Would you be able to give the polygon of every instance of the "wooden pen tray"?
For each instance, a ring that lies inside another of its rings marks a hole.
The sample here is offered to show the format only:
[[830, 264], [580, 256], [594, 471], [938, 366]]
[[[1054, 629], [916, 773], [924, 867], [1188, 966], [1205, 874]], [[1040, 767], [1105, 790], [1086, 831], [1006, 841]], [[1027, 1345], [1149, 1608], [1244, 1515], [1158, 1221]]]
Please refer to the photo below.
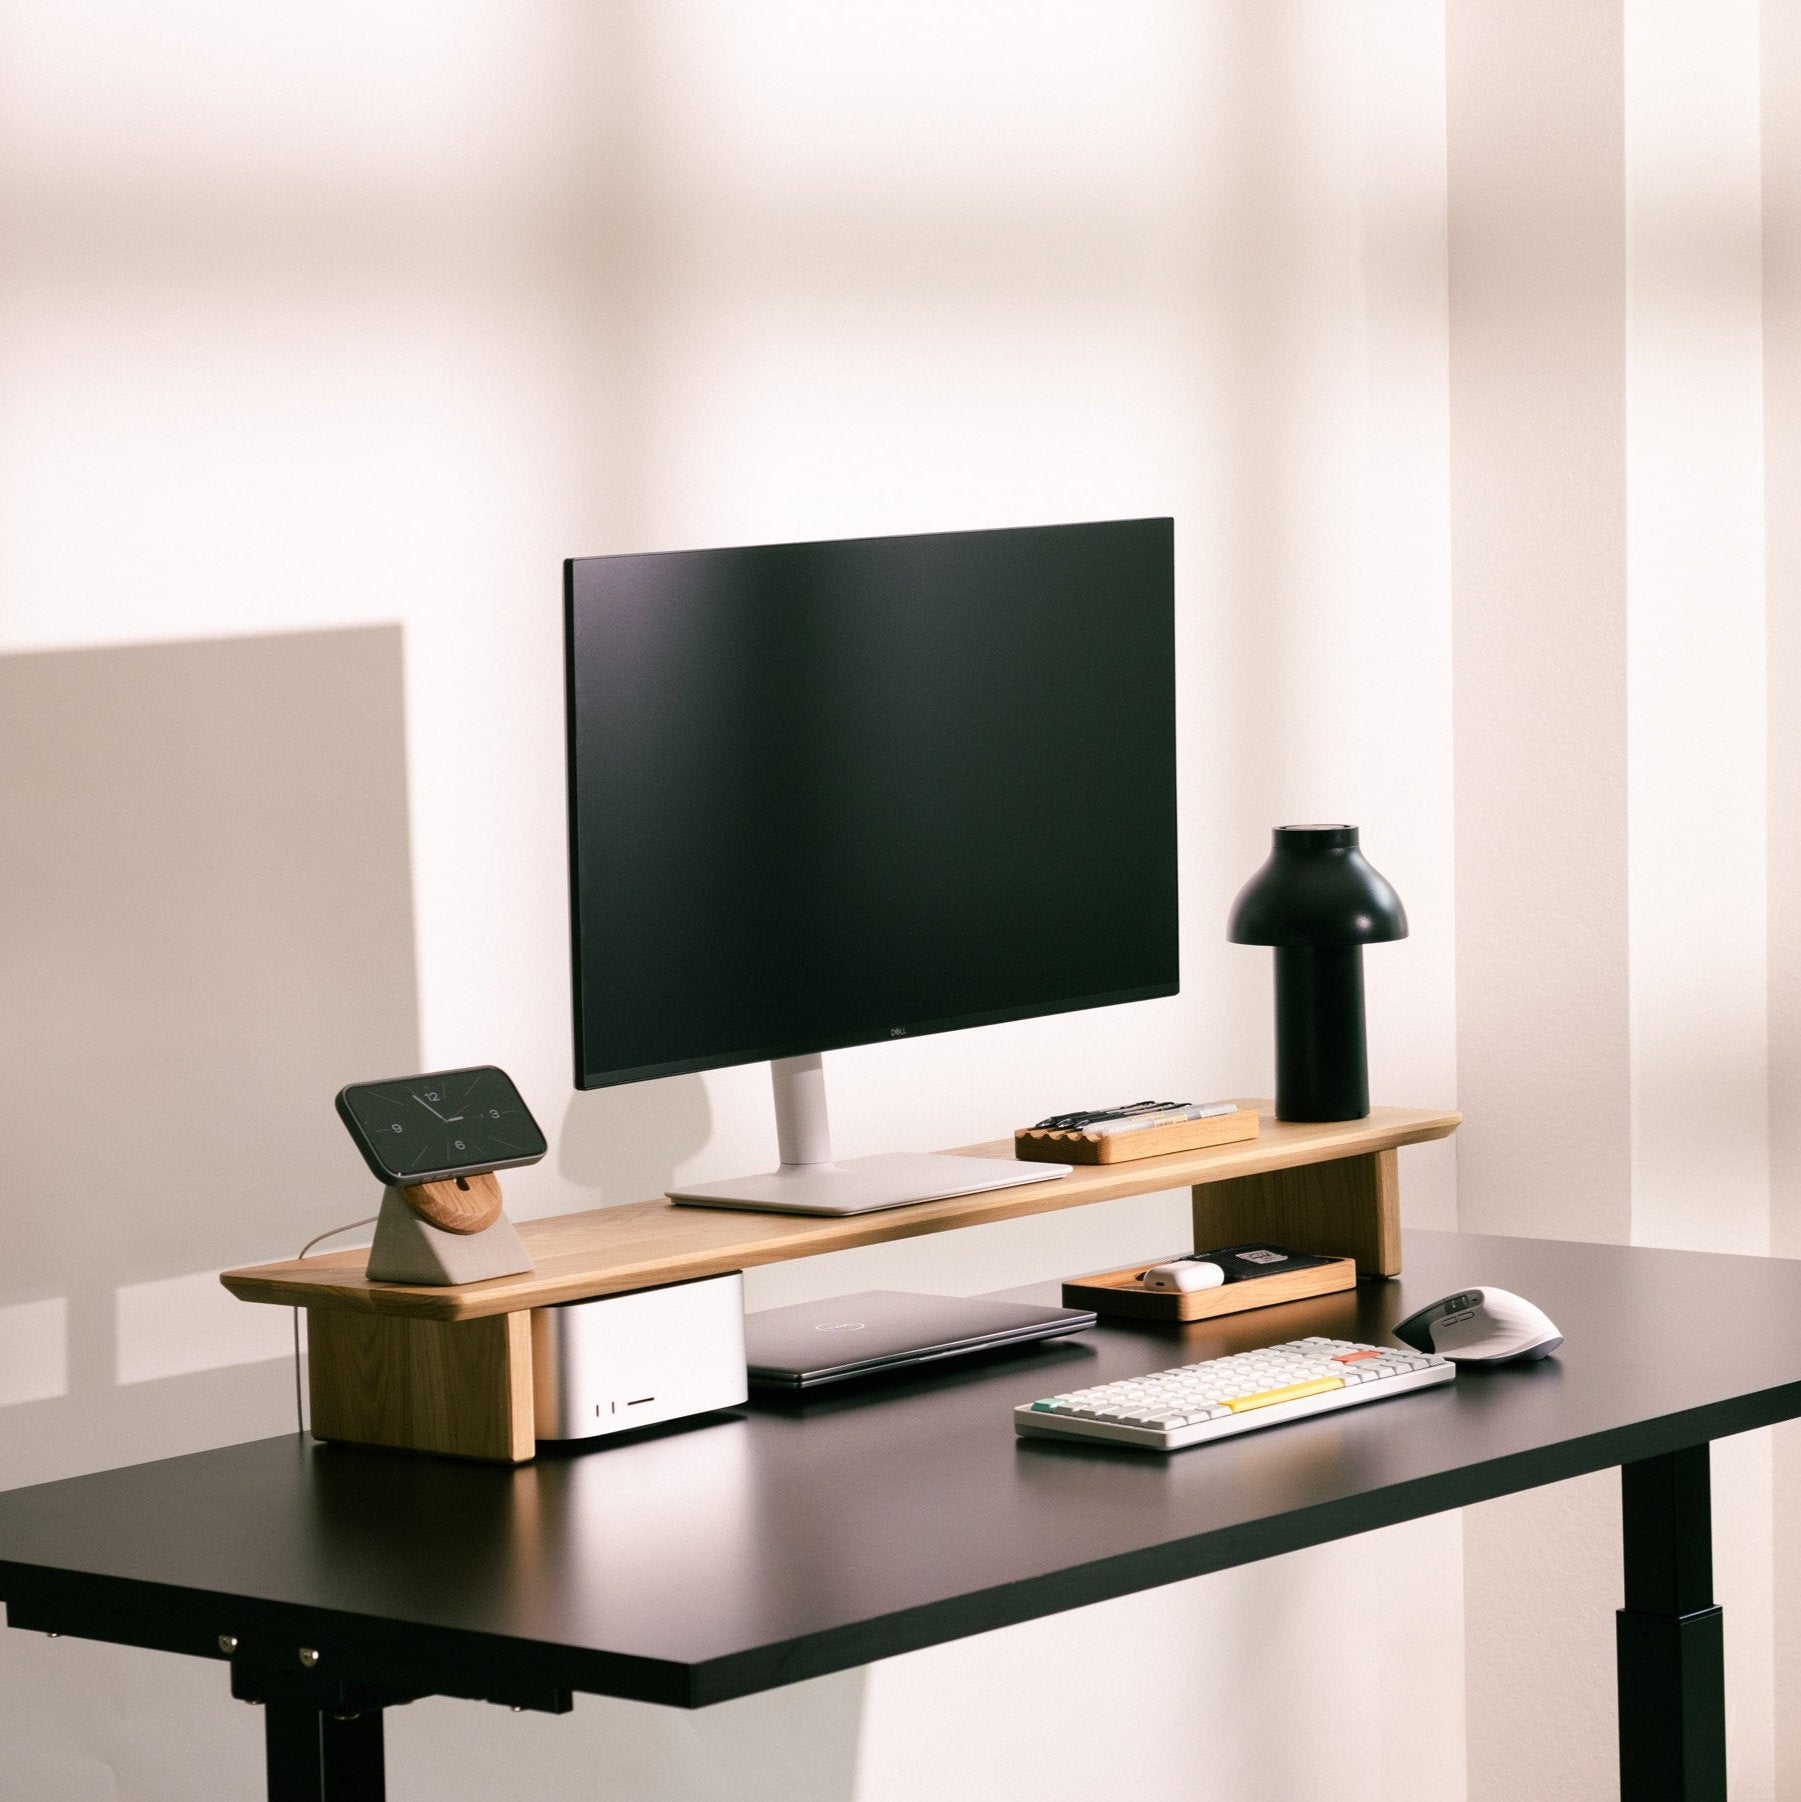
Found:
[[1062, 1287], [1063, 1306], [1093, 1309], [1096, 1313], [1157, 1321], [1190, 1322], [1345, 1290], [1356, 1285], [1356, 1261], [1343, 1256], [1324, 1264], [1188, 1292], [1146, 1290], [1139, 1279], [1148, 1265], [1169, 1260], [1153, 1259], [1123, 1269], [1065, 1281]]
[[1104, 1165], [1181, 1152], [1258, 1137], [1259, 1117], [1255, 1108], [1240, 1108], [1228, 1115], [1181, 1121], [1108, 1136], [1080, 1130], [1021, 1129], [1015, 1133], [1014, 1154], [1021, 1159], [1073, 1164]]

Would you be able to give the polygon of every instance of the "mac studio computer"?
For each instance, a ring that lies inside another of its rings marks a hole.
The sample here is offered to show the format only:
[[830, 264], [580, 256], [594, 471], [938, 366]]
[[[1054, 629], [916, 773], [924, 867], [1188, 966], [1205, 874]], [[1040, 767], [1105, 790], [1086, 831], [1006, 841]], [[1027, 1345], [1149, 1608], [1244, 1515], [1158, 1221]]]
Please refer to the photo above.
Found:
[[[1178, 971], [1172, 520], [1146, 519], [580, 559], [566, 563], [566, 653], [576, 1084], [587, 1089], [770, 1059], [781, 1168], [670, 1191], [677, 1202], [836, 1216], [1066, 1175], [1044, 1163], [899, 1152], [836, 1162], [829, 1147], [822, 1052], [1177, 993]], [[904, 1141], [910, 1122], [897, 1108], [893, 1136]]]

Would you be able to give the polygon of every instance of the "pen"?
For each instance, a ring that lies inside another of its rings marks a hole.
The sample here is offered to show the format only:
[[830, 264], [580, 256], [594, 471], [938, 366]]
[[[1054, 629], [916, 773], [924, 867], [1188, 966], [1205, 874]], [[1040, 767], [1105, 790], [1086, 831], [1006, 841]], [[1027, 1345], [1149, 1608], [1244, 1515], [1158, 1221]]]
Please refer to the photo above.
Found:
[[1035, 1123], [1033, 1130], [1081, 1130], [1098, 1122], [1115, 1120], [1153, 1112], [1175, 1112], [1191, 1104], [1146, 1100], [1110, 1108], [1086, 1110], [1052, 1116]]
[[1093, 1136], [1110, 1137], [1163, 1124], [1225, 1116], [1237, 1111], [1234, 1103], [1226, 1101], [1191, 1105], [1174, 1110], [1167, 1110], [1139, 1115], [1120, 1120], [1102, 1122], [1080, 1129]]

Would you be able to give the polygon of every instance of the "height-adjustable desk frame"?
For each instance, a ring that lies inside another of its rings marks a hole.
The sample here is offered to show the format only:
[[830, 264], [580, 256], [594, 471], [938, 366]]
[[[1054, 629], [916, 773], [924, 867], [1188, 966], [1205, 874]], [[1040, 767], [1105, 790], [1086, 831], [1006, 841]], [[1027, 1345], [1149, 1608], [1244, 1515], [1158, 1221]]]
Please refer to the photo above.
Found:
[[[1120, 1164], [1079, 1168], [1066, 1177], [845, 1218], [826, 1218], [679, 1207], [661, 1200], [524, 1222], [518, 1227], [536, 1266], [533, 1272], [453, 1289], [371, 1283], [363, 1273], [366, 1253], [354, 1251], [225, 1272], [224, 1285], [245, 1301], [306, 1308], [313, 1433], [320, 1438], [511, 1462], [534, 1456], [530, 1317], [532, 1309], [711, 1276], [802, 1256], [1191, 1186], [1196, 1249], [1262, 1237], [1356, 1260], [1360, 1277], [1388, 1277], [1401, 1270], [1397, 1147], [1450, 1135], [1461, 1119], [1455, 1112], [1378, 1108], [1362, 1120], [1325, 1124], [1278, 1123], [1266, 1103], [1244, 1102], [1263, 1111], [1259, 1139]], [[968, 1154], [1011, 1157], [1010, 1144], [964, 1147]]]

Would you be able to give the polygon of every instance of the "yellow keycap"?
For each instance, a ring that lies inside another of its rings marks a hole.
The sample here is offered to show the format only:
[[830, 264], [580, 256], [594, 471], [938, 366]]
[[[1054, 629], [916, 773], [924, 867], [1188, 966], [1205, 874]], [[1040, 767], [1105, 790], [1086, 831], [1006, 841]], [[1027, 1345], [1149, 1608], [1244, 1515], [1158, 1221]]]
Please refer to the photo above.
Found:
[[1326, 1377], [1261, 1392], [1247, 1396], [1228, 1400], [1223, 1404], [1233, 1412], [1244, 1412], [1287, 1401], [1344, 1388], [1343, 1378]]

